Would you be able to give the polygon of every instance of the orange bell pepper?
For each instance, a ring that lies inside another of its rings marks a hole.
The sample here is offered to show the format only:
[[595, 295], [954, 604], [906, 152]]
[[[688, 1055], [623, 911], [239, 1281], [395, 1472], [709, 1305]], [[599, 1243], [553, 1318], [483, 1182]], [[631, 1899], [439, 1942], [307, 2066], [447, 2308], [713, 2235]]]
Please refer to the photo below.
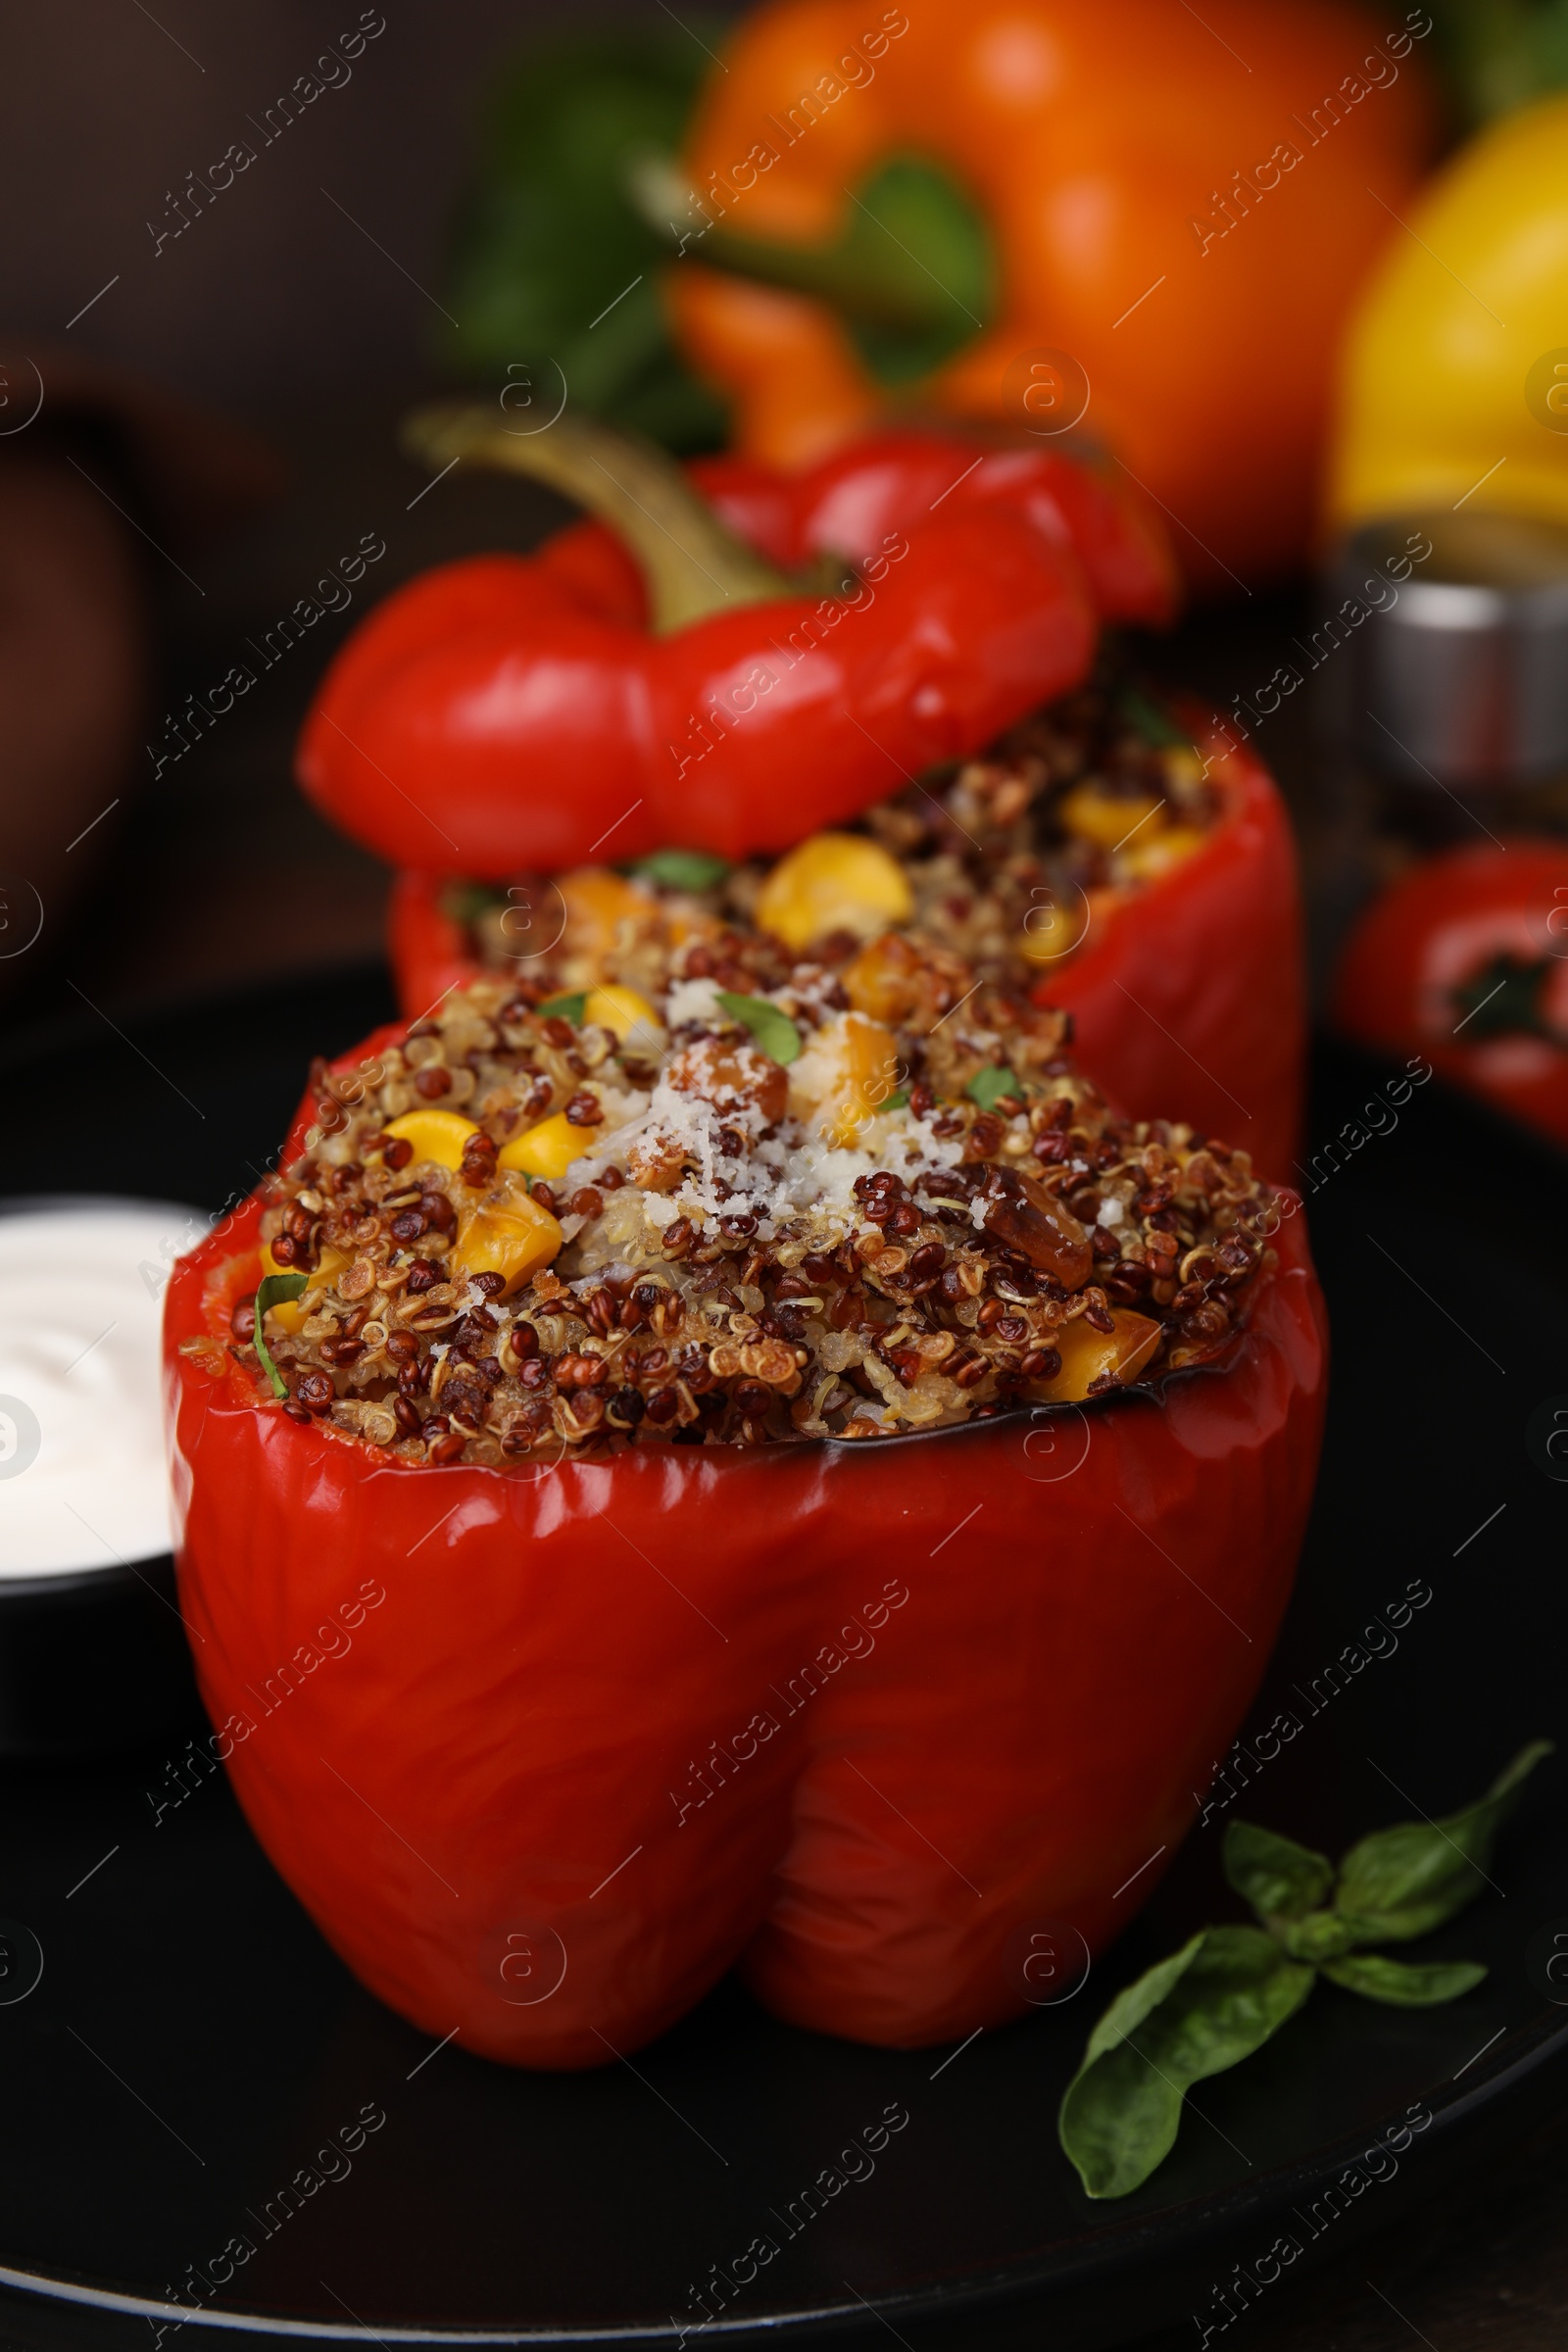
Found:
[[965, 345], [904, 394], [922, 406], [1050, 433], [1069, 425], [1087, 388], [1086, 421], [1179, 523], [1182, 562], [1195, 585], [1253, 584], [1299, 559], [1307, 543], [1340, 325], [1431, 144], [1432, 118], [1416, 45], [1431, 25], [1420, 9], [1386, 35], [1355, 10], [1318, 0], [1276, 0], [1267, 12], [1222, 0], [1199, 13], [1151, 0], [929, 0], [909, 13], [860, 0], [777, 0], [748, 16], [698, 106], [682, 165], [694, 192], [689, 233], [664, 288], [690, 362], [734, 401], [737, 447], [776, 465], [806, 464], [864, 425], [888, 404], [828, 299], [733, 274], [742, 246], [788, 248], [796, 282], [803, 249], [829, 255], [874, 174], [903, 158], [934, 164], [974, 200], [991, 234], [997, 300]]

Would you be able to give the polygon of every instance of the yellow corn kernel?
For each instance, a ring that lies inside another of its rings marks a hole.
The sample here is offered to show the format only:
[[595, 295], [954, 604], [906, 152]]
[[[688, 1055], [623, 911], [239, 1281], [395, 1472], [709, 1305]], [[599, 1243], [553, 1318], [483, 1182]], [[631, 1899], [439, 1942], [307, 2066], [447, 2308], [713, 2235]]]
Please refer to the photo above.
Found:
[[[296, 1299], [279, 1301], [270, 1310], [284, 1331], [293, 1336], [298, 1334], [307, 1318], [314, 1310], [313, 1292], [330, 1286], [336, 1274], [351, 1262], [351, 1255], [328, 1246], [322, 1246], [317, 1267], [308, 1270], [307, 1290]], [[275, 1258], [270, 1245], [264, 1245], [262, 1251], [263, 1276], [286, 1274], [297, 1270], [283, 1265]]]
[[637, 991], [627, 986], [612, 984], [593, 988], [587, 995], [583, 1017], [584, 1023], [609, 1027], [623, 1043], [637, 1034], [635, 1043], [647, 1047], [657, 1047], [662, 1028], [658, 1012], [651, 1003]]
[[844, 931], [868, 941], [889, 927], [908, 920], [913, 900], [906, 874], [890, 854], [868, 838], [831, 831], [813, 835], [786, 856], [769, 873], [757, 902], [756, 922], [798, 951], [831, 932]]
[[385, 1131], [392, 1138], [408, 1141], [412, 1145], [416, 1161], [428, 1161], [454, 1171], [461, 1166], [465, 1145], [470, 1137], [479, 1131], [475, 1124], [454, 1111], [438, 1108], [413, 1110], [390, 1122]]
[[1054, 1401], [1077, 1401], [1087, 1397], [1092, 1383], [1104, 1373], [1112, 1373], [1123, 1383], [1133, 1380], [1153, 1352], [1160, 1339], [1161, 1325], [1156, 1321], [1127, 1309], [1111, 1309], [1114, 1329], [1109, 1335], [1093, 1329], [1082, 1316], [1059, 1327], [1051, 1336], [1050, 1344], [1061, 1354], [1061, 1370], [1053, 1380], [1030, 1383], [1030, 1395]]
[[1084, 783], [1065, 795], [1059, 806], [1059, 818], [1071, 833], [1109, 852], [1143, 828], [1146, 833], [1152, 829], [1152, 821], [1162, 803], [1157, 797], [1140, 794], [1132, 796], [1110, 795], [1093, 783]]
[[1188, 858], [1206, 844], [1207, 835], [1198, 827], [1172, 826], [1161, 832], [1151, 831], [1150, 837], [1140, 836], [1137, 842], [1130, 843], [1117, 861], [1116, 870], [1130, 880], [1145, 884]]
[[567, 916], [562, 944], [566, 956], [599, 962], [617, 946], [623, 924], [643, 925], [658, 918], [658, 907], [650, 897], [608, 868], [586, 865], [560, 876], [558, 884]]
[[501, 1198], [493, 1196], [461, 1216], [451, 1257], [453, 1266], [468, 1277], [484, 1271], [502, 1274], [508, 1295], [555, 1257], [564, 1244], [563, 1230], [557, 1218], [520, 1190]]
[[528, 1129], [511, 1141], [498, 1155], [499, 1167], [552, 1181], [564, 1176], [569, 1164], [587, 1149], [591, 1139], [585, 1129], [570, 1123], [562, 1111]]
[[842, 1148], [852, 1143], [858, 1129], [878, 1113], [898, 1085], [897, 1047], [893, 1033], [882, 1024], [853, 1010], [819, 1030], [808, 1050], [790, 1071], [792, 1103], [812, 1115], [814, 1127], [832, 1145]]

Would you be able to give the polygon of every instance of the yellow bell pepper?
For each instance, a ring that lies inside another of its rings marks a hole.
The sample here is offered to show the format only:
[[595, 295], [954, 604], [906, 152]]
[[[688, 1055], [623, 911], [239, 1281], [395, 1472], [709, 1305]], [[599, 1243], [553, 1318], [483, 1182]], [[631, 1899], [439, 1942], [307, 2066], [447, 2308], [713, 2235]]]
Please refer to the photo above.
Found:
[[[314, 1308], [313, 1293], [329, 1285], [337, 1272], [351, 1262], [350, 1254], [323, 1245], [316, 1267], [308, 1270], [307, 1289], [298, 1298], [279, 1301], [270, 1310], [283, 1330], [296, 1337]], [[264, 1276], [288, 1274], [297, 1270], [285, 1266], [276, 1259], [270, 1245], [264, 1245], [261, 1253]]]
[[879, 845], [865, 837], [828, 831], [811, 836], [783, 858], [767, 876], [756, 905], [756, 923], [798, 951], [832, 932], [844, 931], [865, 941], [909, 918], [913, 904], [907, 880], [898, 862]]
[[461, 1166], [465, 1147], [469, 1137], [479, 1132], [475, 1124], [454, 1111], [438, 1108], [413, 1110], [389, 1122], [385, 1132], [395, 1139], [408, 1141], [413, 1148], [416, 1162], [427, 1161], [455, 1171]]
[[1080, 784], [1064, 796], [1059, 811], [1060, 819], [1072, 833], [1108, 852], [1148, 832], [1164, 804], [1154, 795], [1118, 796], [1105, 792], [1093, 783]]
[[1133, 1381], [1152, 1354], [1160, 1337], [1160, 1323], [1131, 1310], [1116, 1308], [1111, 1310], [1115, 1331], [1103, 1335], [1079, 1317], [1056, 1328], [1049, 1342], [1061, 1356], [1061, 1369], [1053, 1379], [1032, 1384], [1030, 1393], [1053, 1401], [1082, 1400], [1087, 1397], [1093, 1381], [1111, 1372], [1123, 1383]]
[[899, 1087], [899, 1070], [896, 1039], [890, 1028], [855, 1010], [822, 1027], [806, 1054], [790, 1068], [791, 1105], [799, 1115], [809, 1116], [817, 1131], [835, 1148], [848, 1147], [860, 1127], [879, 1113]]
[[451, 1260], [454, 1268], [470, 1277], [483, 1271], [502, 1274], [508, 1296], [556, 1256], [564, 1243], [561, 1222], [520, 1189], [501, 1200], [493, 1196], [461, 1215]]
[[1405, 205], [1358, 307], [1342, 363], [1339, 424], [1330, 488], [1331, 519], [1341, 528], [1397, 511], [1474, 507], [1568, 521], [1568, 98], [1557, 94], [1501, 119], [1458, 152], [1413, 208]]
[[1128, 845], [1116, 860], [1113, 870], [1119, 882], [1148, 883], [1207, 846], [1208, 835], [1195, 826], [1170, 825], [1159, 831], [1152, 826]]
[[623, 985], [611, 984], [597, 987], [587, 993], [583, 1016], [584, 1024], [609, 1027], [622, 1043], [632, 1039], [647, 1050], [656, 1049], [662, 1034], [662, 1024], [656, 1007], [636, 990]]
[[558, 886], [566, 912], [562, 947], [566, 959], [598, 967], [636, 927], [659, 921], [659, 907], [654, 900], [609, 868], [597, 866], [577, 867], [560, 876]]
[[512, 1140], [498, 1154], [499, 1167], [554, 1182], [563, 1176], [571, 1162], [588, 1149], [592, 1138], [582, 1127], [570, 1123], [563, 1111], [537, 1124]]

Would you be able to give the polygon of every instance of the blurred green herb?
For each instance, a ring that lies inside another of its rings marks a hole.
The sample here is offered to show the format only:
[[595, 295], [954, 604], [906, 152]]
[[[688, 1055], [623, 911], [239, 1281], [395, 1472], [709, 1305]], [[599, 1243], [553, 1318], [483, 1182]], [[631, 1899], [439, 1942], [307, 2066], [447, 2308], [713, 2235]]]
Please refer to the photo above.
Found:
[[537, 1017], [559, 1017], [564, 1019], [574, 1026], [581, 1026], [584, 1020], [588, 991], [562, 994], [543, 1001], [536, 1008]]
[[965, 1088], [966, 1094], [985, 1111], [991, 1111], [1002, 1097], [1010, 1096], [1023, 1100], [1023, 1089], [1010, 1067], [989, 1065], [976, 1072]]
[[441, 910], [450, 920], [469, 926], [491, 908], [508, 905], [509, 895], [505, 888], [484, 883], [453, 882], [441, 894]]
[[729, 1015], [746, 1026], [762, 1052], [781, 1064], [788, 1065], [798, 1058], [802, 1051], [801, 1035], [796, 1025], [782, 1009], [767, 1000], [718, 990], [718, 1002]]
[[1194, 748], [1193, 736], [1182, 727], [1149, 695], [1132, 685], [1124, 685], [1117, 698], [1118, 717], [1146, 741], [1162, 748]]
[[700, 894], [715, 888], [731, 870], [727, 861], [710, 854], [679, 849], [663, 849], [634, 862], [627, 871], [673, 889]]
[[1236, 1821], [1227, 1830], [1223, 1858], [1226, 1878], [1262, 1923], [1207, 1928], [1121, 1992], [1095, 2027], [1058, 2114], [1058, 2136], [1091, 2198], [1119, 2197], [1143, 2184], [1175, 2143], [1185, 2092], [1194, 2082], [1235, 2066], [1269, 2039], [1305, 2001], [1319, 1974], [1365, 1998], [1403, 2007], [1444, 2003], [1473, 1988], [1488, 1973], [1479, 1963], [1440, 1962], [1412, 1965], [1351, 1947], [1421, 1936], [1446, 1922], [1482, 1892], [1496, 1837], [1531, 1772], [1554, 1745], [1539, 1740], [1523, 1748], [1481, 1799], [1442, 1821], [1403, 1823], [1363, 1838], [1335, 1868], [1326, 1857], [1257, 1826]]
[[[673, 27], [627, 25], [539, 42], [503, 71], [489, 105], [474, 180], [457, 218], [447, 290], [448, 307], [461, 322], [447, 339], [448, 356], [471, 378], [518, 386], [508, 406], [548, 417], [560, 396], [559, 367], [576, 406], [682, 451], [716, 445], [723, 436], [723, 406], [685, 368], [669, 334], [657, 281], [672, 251], [666, 230], [650, 225], [629, 195], [629, 172], [638, 159], [676, 148], [708, 63], [701, 40]], [[688, 21], [717, 47], [720, 32], [701, 17]]]
[[1469, 128], [1568, 84], [1568, 0], [1432, 0], [1429, 12], [1434, 24], [1438, 53], [1460, 120]]

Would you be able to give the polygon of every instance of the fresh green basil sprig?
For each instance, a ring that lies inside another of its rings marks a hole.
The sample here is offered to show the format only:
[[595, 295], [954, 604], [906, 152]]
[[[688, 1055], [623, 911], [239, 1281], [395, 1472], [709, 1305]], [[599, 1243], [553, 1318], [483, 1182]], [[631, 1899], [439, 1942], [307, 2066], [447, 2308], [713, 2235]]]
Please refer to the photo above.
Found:
[[1238, 1820], [1227, 1827], [1222, 1860], [1229, 1885], [1250, 1903], [1262, 1924], [1207, 1928], [1119, 1994], [1096, 2026], [1058, 2114], [1058, 2138], [1093, 2199], [1119, 2197], [1143, 2184], [1176, 2141], [1185, 2092], [1194, 2082], [1231, 2068], [1262, 2046], [1305, 2001], [1319, 1974], [1361, 1996], [1398, 2006], [1425, 2006], [1453, 1999], [1482, 1982], [1486, 1968], [1465, 1962], [1406, 1963], [1356, 1947], [1418, 1938], [1450, 1919], [1484, 1889], [1494, 1843], [1529, 1774], [1554, 1745], [1544, 1739], [1526, 1745], [1477, 1802], [1441, 1821], [1403, 1823], [1360, 1838], [1339, 1864], [1275, 1833]]

